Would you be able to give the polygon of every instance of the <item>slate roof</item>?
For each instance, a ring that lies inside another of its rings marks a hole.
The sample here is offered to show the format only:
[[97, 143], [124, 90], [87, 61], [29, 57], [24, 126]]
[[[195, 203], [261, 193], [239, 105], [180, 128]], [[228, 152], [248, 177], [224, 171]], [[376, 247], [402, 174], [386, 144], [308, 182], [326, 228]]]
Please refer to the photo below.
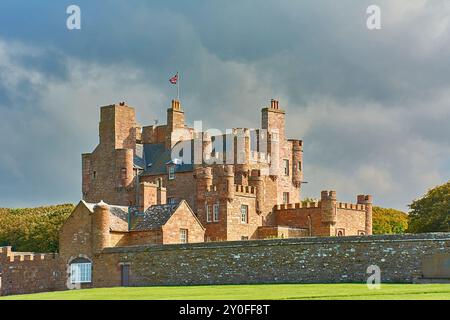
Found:
[[174, 204], [154, 205], [150, 207], [143, 213], [134, 213], [133, 215], [132, 222], [130, 227], [130, 231], [144, 231], [162, 227], [164, 225], [165, 225], [180, 205], [180, 202]]
[[[128, 212], [129, 208], [125, 206], [121, 206], [109, 205], [110, 210], [111, 214], [111, 220], [110, 231], [124, 232], [128, 231]], [[94, 208], [96, 204], [83, 202], [92, 213], [94, 210]]]
[[[171, 150], [166, 150], [166, 149], [164, 144], [143, 144], [145, 145], [140, 145], [136, 148], [137, 152], [134, 158], [134, 166], [138, 168], [143, 169], [143, 175], [152, 175], [167, 174], [167, 164], [172, 161], [171, 156]], [[175, 173], [180, 172], [188, 172], [193, 171], [193, 164], [186, 164], [176, 164]]]

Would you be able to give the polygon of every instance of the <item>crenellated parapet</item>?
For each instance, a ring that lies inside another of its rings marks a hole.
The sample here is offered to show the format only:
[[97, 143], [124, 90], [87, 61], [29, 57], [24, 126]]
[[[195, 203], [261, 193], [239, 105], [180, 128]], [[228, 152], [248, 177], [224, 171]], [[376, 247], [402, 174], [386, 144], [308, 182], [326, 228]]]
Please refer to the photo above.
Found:
[[301, 228], [309, 228], [311, 235], [326, 236], [336, 236], [371, 234], [372, 210], [372, 196], [358, 196], [358, 203], [337, 202], [336, 191], [322, 191], [320, 200], [315, 202], [309, 202], [291, 203], [274, 206], [273, 210], [277, 225], [284, 225], [293, 226]]
[[40, 261], [45, 261], [58, 259], [59, 255], [56, 253], [38, 253], [20, 252], [16, 252], [12, 251], [12, 246], [7, 246], [5, 247], [0, 247], [0, 262], [6, 262], [15, 263], [19, 262]]
[[256, 188], [251, 186], [237, 185], [235, 185], [236, 195], [241, 195], [249, 196], [249, 195], [257, 197], [256, 196]]

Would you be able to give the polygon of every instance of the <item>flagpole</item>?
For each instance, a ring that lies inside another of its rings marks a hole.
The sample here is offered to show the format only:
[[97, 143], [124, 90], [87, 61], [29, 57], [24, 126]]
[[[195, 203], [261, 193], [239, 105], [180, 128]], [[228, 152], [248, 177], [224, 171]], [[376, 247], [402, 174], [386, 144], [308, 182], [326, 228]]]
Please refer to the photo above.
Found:
[[178, 79], [177, 84], [177, 100], [180, 101], [179, 93], [179, 89], [180, 77], [178, 71], [177, 73], [178, 77], [177, 81]]

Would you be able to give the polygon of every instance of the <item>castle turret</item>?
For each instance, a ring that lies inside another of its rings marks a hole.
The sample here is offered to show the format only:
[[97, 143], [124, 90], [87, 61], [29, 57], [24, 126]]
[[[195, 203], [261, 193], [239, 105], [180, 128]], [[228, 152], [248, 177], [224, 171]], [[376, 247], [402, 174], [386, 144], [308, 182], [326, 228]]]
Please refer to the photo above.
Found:
[[303, 175], [302, 172], [302, 141], [300, 140], [289, 140], [292, 141], [292, 151], [293, 167], [292, 180], [293, 184], [296, 188], [300, 188], [302, 180]]
[[231, 165], [224, 165], [221, 179], [222, 185], [220, 189], [220, 197], [229, 201], [233, 201], [235, 192], [234, 173], [233, 166]]
[[256, 188], [256, 210], [258, 214], [262, 214], [262, 208], [264, 199], [263, 178], [261, 175], [261, 171], [256, 169], [251, 171], [251, 175], [249, 178], [249, 185], [250, 185]]
[[202, 134], [203, 138], [202, 143], [202, 158], [203, 164], [210, 164], [210, 162], [212, 151], [212, 137], [207, 132], [203, 132]]
[[247, 128], [238, 128], [234, 130], [236, 141], [236, 159], [235, 172], [237, 176], [239, 176], [240, 183], [244, 185], [247, 184], [247, 181], [249, 173], [250, 151], [250, 130]]
[[130, 149], [118, 149], [115, 153], [115, 167], [116, 187], [121, 188], [126, 188], [133, 187], [134, 175], [133, 168], [133, 164], [134, 150]]
[[92, 217], [92, 250], [95, 255], [101, 253], [104, 248], [110, 247], [110, 210], [108, 205], [102, 201], [94, 206], [94, 211]]
[[208, 189], [208, 187], [212, 185], [212, 168], [210, 167], [199, 167], [195, 169], [196, 189], [197, 201], [202, 202], [206, 201], [206, 193]]
[[336, 191], [322, 191], [321, 194], [321, 200], [322, 218], [322, 222], [327, 224], [334, 225], [336, 224], [337, 220], [337, 200]]
[[365, 227], [366, 235], [372, 235], [372, 217], [373, 203], [373, 199], [372, 195], [358, 195], [357, 198], [357, 203], [365, 205], [365, 210], [366, 214], [365, 219]]

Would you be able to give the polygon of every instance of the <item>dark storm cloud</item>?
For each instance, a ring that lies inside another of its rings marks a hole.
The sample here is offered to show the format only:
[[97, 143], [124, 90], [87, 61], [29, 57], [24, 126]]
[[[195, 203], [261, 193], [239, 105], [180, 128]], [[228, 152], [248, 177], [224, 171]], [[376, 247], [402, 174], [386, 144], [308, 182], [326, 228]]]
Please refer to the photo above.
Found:
[[0, 74], [1, 148], [6, 151], [0, 157], [0, 206], [76, 201], [80, 192], [80, 153], [90, 151], [96, 144], [99, 105], [125, 100], [135, 106], [143, 125], [163, 118], [166, 106], [174, 94], [166, 79], [176, 71], [181, 72], [181, 93], [188, 121], [203, 120], [206, 126], [224, 127], [259, 126], [259, 109], [273, 97], [279, 98], [288, 112], [288, 134], [305, 140], [305, 173], [310, 183], [304, 187], [306, 196], [316, 196], [322, 188], [337, 188], [340, 197], [350, 201], [358, 192], [372, 192], [379, 204], [401, 208], [432, 185], [446, 181], [449, 176], [450, 97], [449, 24], [450, 8], [446, 1], [403, 0], [377, 1], [382, 10], [382, 31], [367, 31], [365, 10], [372, 1], [216, 1], [76, 1], [82, 12], [82, 31], [68, 31], [65, 27], [65, 9], [72, 1], [49, 2], [7, 0], [0, 3], [0, 12], [5, 13], [0, 22]]

